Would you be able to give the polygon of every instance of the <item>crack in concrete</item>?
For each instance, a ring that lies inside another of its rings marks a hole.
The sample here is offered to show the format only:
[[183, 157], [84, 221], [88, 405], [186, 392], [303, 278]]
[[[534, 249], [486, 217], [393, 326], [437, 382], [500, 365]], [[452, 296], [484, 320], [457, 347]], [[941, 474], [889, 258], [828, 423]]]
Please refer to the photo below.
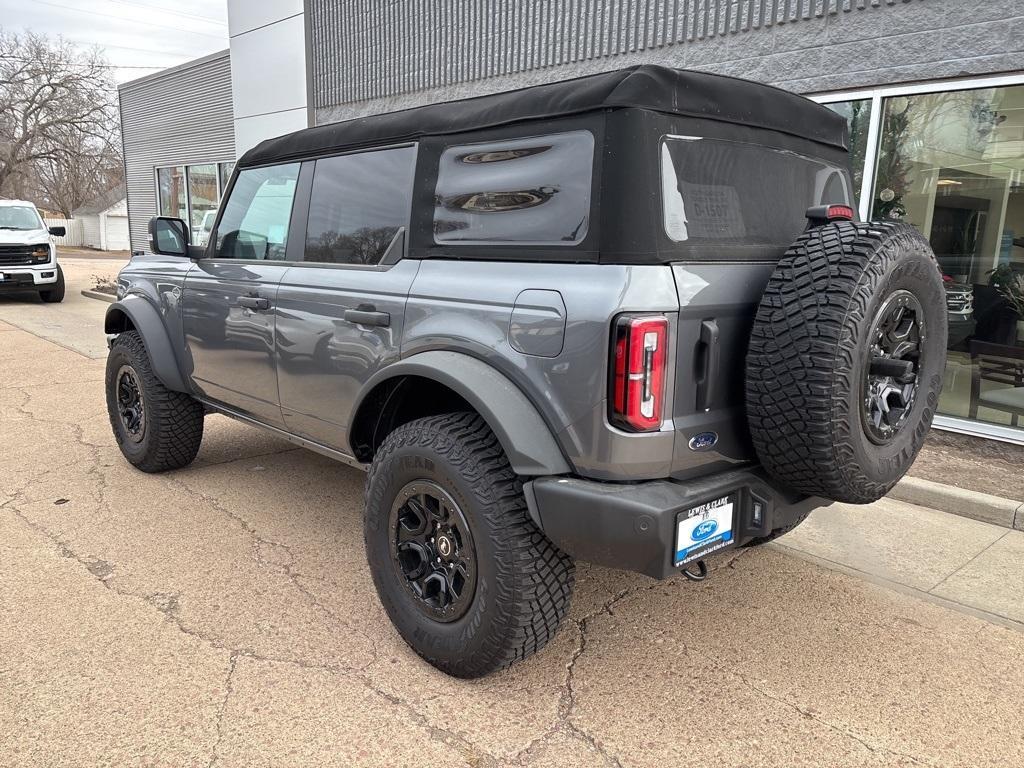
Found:
[[804, 717], [826, 727], [830, 730], [859, 744], [873, 754], [888, 755], [905, 758], [916, 765], [929, 766], [935, 765], [913, 755], [870, 743], [867, 739], [841, 726], [828, 721], [812, 711], [758, 687], [739, 672], [716, 665], [716, 669], [739, 680], [743, 685], [758, 694], [798, 713]]
[[219, 761], [219, 751], [223, 742], [224, 734], [223, 728], [225, 715], [230, 697], [233, 692], [233, 680], [237, 666], [239, 654], [233, 652], [229, 660], [229, 668], [224, 685], [225, 691], [218, 710], [215, 725], [216, 738], [211, 751], [211, 757], [206, 768], [212, 768]]
[[[264, 538], [252, 523], [226, 506], [218, 499], [190, 486], [179, 478], [168, 478], [170, 482], [186, 492], [198, 496], [216, 511], [226, 516], [238, 524], [246, 534], [252, 538], [252, 555], [257, 564], [274, 569], [283, 574], [291, 586], [303, 596], [314, 608], [325, 616], [363, 637], [370, 645], [372, 650], [371, 659], [363, 668], [367, 667], [377, 659], [378, 649], [376, 638], [370, 635], [361, 627], [353, 623], [346, 617], [341, 616], [332, 610], [300, 580], [303, 576], [294, 565], [296, 559], [290, 545]], [[266, 560], [261, 550], [262, 546], [281, 549], [287, 554], [290, 563], [282, 563]]]
[[[232, 675], [238, 659], [244, 657], [260, 662], [284, 663], [306, 669], [346, 675], [355, 678], [370, 691], [403, 710], [435, 739], [459, 751], [470, 764], [487, 768], [498, 765], [497, 759], [454, 732], [437, 726], [411, 704], [382, 689], [363, 671], [378, 660], [377, 642], [364, 631], [344, 620], [331, 610], [299, 580], [300, 576], [290, 565], [272, 564], [282, 569], [290, 582], [314, 607], [349, 630], [358, 632], [369, 640], [371, 645], [371, 659], [363, 666], [351, 666], [312, 662], [299, 658], [276, 657], [260, 653], [254, 649], [235, 647], [188, 625], [178, 613], [179, 597], [175, 594], [159, 592], [144, 596], [112, 585], [109, 575], [115, 567], [101, 560], [80, 556], [63, 537], [30, 519], [16, 504], [17, 496], [0, 506], [7, 507], [28, 526], [51, 541], [62, 556], [75, 560], [106, 587], [122, 597], [140, 600], [155, 609], [181, 632], [217, 650], [228, 652], [233, 660], [231, 671]], [[219, 500], [189, 487], [179, 479], [167, 478], [187, 493], [196, 494], [218, 511], [236, 522], [253, 540], [253, 557], [261, 562], [259, 544], [280, 548], [294, 559], [290, 546], [263, 538], [249, 521], [221, 504]], [[223, 716], [222, 711], [218, 717], [218, 733]], [[210, 765], [217, 761], [216, 751]]]
[[[114, 582], [115, 565], [104, 560], [79, 555], [67, 540], [30, 519], [18, 505], [25, 490], [39, 479], [34, 476], [18, 487], [0, 509], [8, 508], [28, 526], [51, 541], [62, 556], [73, 559], [106, 588], [123, 597], [140, 600], [155, 609], [181, 632], [215, 649], [230, 653], [230, 666], [216, 722], [217, 737], [208, 766], [215, 766], [223, 737], [223, 725], [238, 660], [248, 658], [258, 662], [278, 663], [353, 677], [373, 693], [403, 710], [434, 739], [457, 750], [471, 765], [492, 766], [499, 764], [499, 759], [455, 732], [436, 725], [412, 704], [379, 687], [364, 671], [378, 660], [378, 647], [375, 638], [337, 614], [299, 580], [306, 577], [295, 569], [293, 552], [289, 545], [263, 538], [251, 523], [213, 497], [172, 476], [165, 479], [187, 493], [197, 495], [215, 510], [237, 523], [252, 539], [253, 558], [262, 566], [280, 569], [293, 587], [321, 613], [367, 639], [371, 647], [371, 660], [360, 667], [261, 654], [251, 648], [232, 646], [187, 624], [178, 613], [179, 598], [178, 594], [158, 592], [146, 596], [120, 588]], [[615, 606], [627, 598], [661, 587], [679, 588], [680, 581], [657, 582], [619, 591], [593, 612], [572, 621], [579, 634], [579, 640], [568, 660], [555, 723], [511, 758], [516, 764], [525, 765], [557, 734], [569, 734], [583, 741], [611, 765], [620, 768], [622, 764], [594, 736], [571, 720], [577, 706], [576, 665], [587, 649], [588, 631], [593, 620], [603, 615], [615, 616]], [[95, 477], [99, 506], [109, 511], [107, 478], [100, 463], [102, 446], [88, 441], [80, 424], [39, 417], [30, 407], [33, 395], [23, 386], [13, 386], [24, 400], [14, 408], [31, 421], [57, 425], [70, 430], [72, 439], [90, 452], [92, 465], [86, 473]], [[733, 669], [721, 669], [727, 674], [734, 676], [752, 691], [786, 707], [856, 742], [871, 752], [903, 757], [917, 765], [932, 765], [914, 756], [872, 744], [863, 738], [757, 686]], [[265, 559], [260, 546], [281, 548], [292, 562], [280, 563]], [[737, 550], [729, 560], [719, 565], [716, 570], [735, 570], [737, 561], [749, 550]], [[203, 465], [214, 466], [302, 449], [294, 448]]]
[[586, 650], [589, 625], [592, 620], [604, 614], [614, 615], [614, 606], [624, 599], [656, 588], [663, 587], [674, 582], [657, 581], [653, 583], [620, 590], [598, 608], [580, 618], [568, 620], [576, 628], [579, 639], [565, 666], [566, 674], [561, 689], [556, 722], [512, 757], [518, 765], [527, 765], [553, 736], [562, 733], [574, 735], [592, 748], [609, 764], [618, 768], [623, 768], [618, 758], [608, 752], [595, 736], [571, 721], [571, 717], [576, 706], [576, 692], [574, 687], [576, 663]]

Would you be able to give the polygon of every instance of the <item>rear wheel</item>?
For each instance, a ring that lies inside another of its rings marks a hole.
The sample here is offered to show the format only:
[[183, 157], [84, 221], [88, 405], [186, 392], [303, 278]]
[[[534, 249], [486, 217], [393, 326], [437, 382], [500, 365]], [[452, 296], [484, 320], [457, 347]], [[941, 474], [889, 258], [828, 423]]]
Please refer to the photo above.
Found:
[[511, 468], [497, 439], [480, 417], [471, 413], [456, 413], [417, 419], [390, 432], [374, 458], [367, 480], [364, 535], [370, 568], [381, 603], [399, 632], [416, 653], [446, 673], [463, 678], [480, 677], [539, 651], [554, 635], [569, 606], [574, 577], [574, 563], [545, 537], [529, 517], [520, 481]]
[[127, 460], [143, 471], [153, 473], [180, 468], [190, 463], [198, 452], [203, 434], [204, 406], [187, 394], [167, 389], [153, 372], [145, 345], [137, 331], [129, 331], [119, 335], [114, 341], [108, 356], [105, 379], [108, 414], [118, 446]]
[[947, 336], [945, 293], [937, 263], [928, 243], [911, 225], [889, 222], [862, 224], [843, 222], [814, 228], [803, 234], [777, 265], [758, 308], [747, 357], [746, 402], [750, 429], [757, 455], [766, 469], [786, 486], [805, 493], [851, 503], [867, 503], [882, 497], [910, 468], [931, 425], [941, 389]]
[[60, 265], [57, 265], [57, 281], [46, 289], [38, 291], [43, 302], [50, 303], [58, 303], [62, 302], [65, 296], [65, 282], [63, 273]]

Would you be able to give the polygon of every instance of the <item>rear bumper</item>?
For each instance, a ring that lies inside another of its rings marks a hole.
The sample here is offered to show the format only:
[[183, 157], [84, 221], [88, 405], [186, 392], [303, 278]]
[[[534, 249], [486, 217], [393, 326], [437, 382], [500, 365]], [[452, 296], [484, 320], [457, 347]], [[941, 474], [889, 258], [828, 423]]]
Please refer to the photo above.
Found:
[[[561, 549], [575, 558], [596, 564], [638, 572], [658, 579], [667, 578], [679, 571], [674, 565], [676, 524], [678, 514], [697, 505], [727, 496], [733, 498], [733, 546], [740, 546], [754, 538], [767, 535], [773, 530], [793, 523], [810, 510], [832, 503], [824, 499], [790, 494], [774, 486], [760, 467], [723, 473], [685, 483], [665, 480], [626, 484], [608, 483], [572, 477], [543, 477], [526, 484], [526, 496], [532, 512], [547, 536]], [[753, 523], [756, 504], [762, 513], [760, 526]]]

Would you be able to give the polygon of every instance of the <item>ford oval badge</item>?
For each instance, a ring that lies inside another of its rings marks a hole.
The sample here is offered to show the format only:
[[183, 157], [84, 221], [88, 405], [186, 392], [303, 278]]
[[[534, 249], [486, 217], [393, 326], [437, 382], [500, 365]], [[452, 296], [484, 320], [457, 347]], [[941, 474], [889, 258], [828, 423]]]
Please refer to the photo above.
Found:
[[718, 528], [718, 524], [716, 520], [712, 519], [707, 519], [698, 524], [691, 533], [691, 539], [696, 542], [703, 541], [714, 535]]
[[700, 451], [709, 449], [716, 445], [718, 441], [718, 436], [716, 432], [708, 431], [697, 434], [690, 439], [688, 444], [690, 449], [694, 451]]

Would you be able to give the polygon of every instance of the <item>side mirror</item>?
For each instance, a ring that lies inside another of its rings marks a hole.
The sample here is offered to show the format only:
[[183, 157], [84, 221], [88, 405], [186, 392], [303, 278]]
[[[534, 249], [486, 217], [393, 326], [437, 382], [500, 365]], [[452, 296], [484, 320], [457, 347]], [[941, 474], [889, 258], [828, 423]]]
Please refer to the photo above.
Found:
[[149, 224], [149, 239], [150, 249], [154, 254], [181, 257], [189, 256], [189, 232], [187, 224], [181, 219], [170, 217], [157, 216], [150, 219]]
[[52, 226], [48, 228], [48, 230], [50, 235], [56, 237], [62, 237], [66, 236], [66, 227], [62, 226]]

